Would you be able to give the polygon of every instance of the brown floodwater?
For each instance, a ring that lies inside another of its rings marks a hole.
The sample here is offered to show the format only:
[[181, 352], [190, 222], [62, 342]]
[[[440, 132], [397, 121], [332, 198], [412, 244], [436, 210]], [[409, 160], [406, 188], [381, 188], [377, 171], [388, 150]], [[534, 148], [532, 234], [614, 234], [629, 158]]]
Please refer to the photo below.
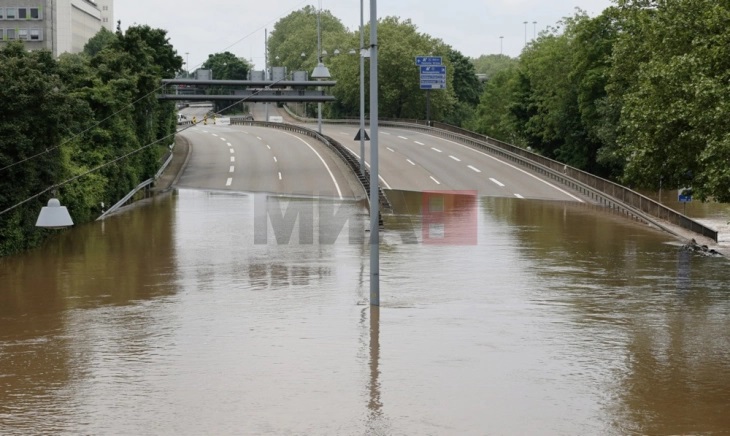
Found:
[[331, 434], [335, 435], [628, 434], [727, 434], [730, 430], [730, 273], [727, 260], [687, 254], [669, 236], [588, 205], [496, 198], [441, 200], [434, 215], [425, 212], [434, 202], [411, 192], [390, 192], [396, 214], [387, 217], [381, 245], [381, 308], [369, 307], [367, 209], [362, 203], [183, 190], [107, 219], [61, 232], [38, 250], [0, 259], [0, 434]]

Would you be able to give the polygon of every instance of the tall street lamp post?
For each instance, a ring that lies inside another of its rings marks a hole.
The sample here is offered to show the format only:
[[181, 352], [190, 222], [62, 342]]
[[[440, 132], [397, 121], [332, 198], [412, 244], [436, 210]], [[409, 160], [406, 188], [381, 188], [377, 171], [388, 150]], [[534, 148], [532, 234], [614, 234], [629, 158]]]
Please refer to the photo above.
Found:
[[370, 66], [370, 117], [371, 137], [370, 190], [370, 301], [371, 306], [380, 306], [379, 267], [379, 220], [378, 157], [378, 63], [377, 17], [377, 0], [371, 0], [370, 7], [370, 53], [371, 57]]
[[[318, 46], [318, 64], [313, 71], [312, 78], [317, 79], [328, 79], [331, 77], [329, 71], [326, 66], [325, 67], [322, 60], [320, 19], [321, 11], [321, 1], [320, 3], [320, 10], [318, 11], [317, 20]], [[318, 133], [321, 134], [322, 132], [322, 103], [318, 101]], [[320, 91], [323, 89], [319, 85], [318, 90]]]
[[360, 173], [364, 174], [365, 164], [364, 166], [365, 140], [365, 125], [364, 121], [365, 107], [365, 94], [364, 71], [365, 52], [364, 43], [364, 0], [360, 0], [360, 65], [359, 63], [360, 71], [360, 134], [359, 132], [360, 140]]

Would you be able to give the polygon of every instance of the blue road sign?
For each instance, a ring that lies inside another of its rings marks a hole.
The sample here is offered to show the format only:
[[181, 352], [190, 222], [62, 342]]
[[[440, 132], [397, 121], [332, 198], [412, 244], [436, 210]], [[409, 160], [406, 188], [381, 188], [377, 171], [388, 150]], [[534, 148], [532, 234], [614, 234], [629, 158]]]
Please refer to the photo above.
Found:
[[682, 203], [687, 203], [692, 201], [692, 197], [693, 193], [692, 188], [680, 188], [678, 192], [678, 201]]
[[446, 78], [445, 74], [421, 74], [420, 77], [421, 81], [426, 80], [445, 80]]
[[415, 61], [416, 65], [421, 66], [421, 65], [428, 66], [437, 66], [442, 65], [442, 56], [416, 56]]
[[446, 67], [444, 66], [421, 66], [420, 69], [420, 74], [446, 74]]
[[420, 87], [420, 89], [424, 90], [435, 89], [446, 89], [446, 84], [445, 82], [439, 83], [425, 83], [421, 82]]

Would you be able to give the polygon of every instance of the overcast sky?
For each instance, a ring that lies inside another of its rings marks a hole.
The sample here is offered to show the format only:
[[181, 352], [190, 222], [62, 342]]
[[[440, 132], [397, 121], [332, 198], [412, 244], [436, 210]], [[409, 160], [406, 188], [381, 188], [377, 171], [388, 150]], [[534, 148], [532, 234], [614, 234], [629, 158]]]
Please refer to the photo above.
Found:
[[[265, 29], [273, 30], [274, 24], [281, 18], [308, 5], [319, 8], [319, 0], [248, 0], [244, 1], [214, 0], [193, 3], [168, 0], [122, 0], [115, 3], [114, 20], [121, 20], [123, 29], [135, 24], [145, 24], [167, 30], [171, 43], [184, 60], [188, 57], [192, 69], [200, 66], [210, 54], [229, 51], [254, 63], [256, 69], [263, 69]], [[583, 9], [591, 16], [596, 16], [611, 4], [611, 0], [493, 0], [489, 1], [469, 0], [381, 0], [378, 4], [378, 17], [393, 16], [411, 20], [421, 32], [441, 39], [466, 56], [477, 57], [483, 54], [500, 54], [500, 36], [504, 36], [502, 50], [504, 54], [517, 57], [524, 46], [526, 32], [528, 41], [547, 26], [554, 26], [564, 17], [573, 15], [576, 7]], [[351, 30], [359, 29], [360, 20], [360, 2], [353, 0], [321, 0], [322, 10], [329, 10]], [[369, 0], [365, 0], [365, 22], [369, 19]]]

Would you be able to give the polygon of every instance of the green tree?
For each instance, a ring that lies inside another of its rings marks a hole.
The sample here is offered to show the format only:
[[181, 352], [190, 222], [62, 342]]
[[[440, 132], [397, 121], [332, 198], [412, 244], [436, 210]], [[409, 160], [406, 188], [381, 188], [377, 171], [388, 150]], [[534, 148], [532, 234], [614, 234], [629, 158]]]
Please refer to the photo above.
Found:
[[515, 118], [512, 114], [512, 107], [517, 90], [518, 75], [516, 66], [508, 69], [495, 73], [485, 84], [483, 93], [474, 118], [467, 123], [467, 128], [497, 139], [515, 144], [521, 144], [522, 140], [518, 135], [515, 126]]
[[[70, 100], [64, 91], [64, 86], [59, 77], [56, 63], [48, 51], [26, 52], [21, 43], [10, 43], [0, 51], [0, 81], [5, 85], [0, 88], [0, 151], [0, 212], [5, 210], [60, 182], [66, 174], [62, 162], [62, 157], [59, 147], [68, 119]], [[36, 245], [42, 238], [43, 233], [36, 230], [34, 226], [39, 211], [51, 194], [37, 198], [0, 216], [0, 256]], [[62, 192], [55, 193], [63, 198]]]
[[117, 37], [115, 33], [110, 31], [103, 27], [100, 31], [85, 44], [83, 52], [90, 56], [94, 56], [103, 49], [108, 47], [117, 41]]
[[[628, 91], [624, 94], [620, 125], [621, 154], [626, 159], [625, 182], [653, 188], [661, 178], [667, 186], [678, 187], [691, 184], [699, 198], [714, 198], [720, 201], [730, 201], [730, 97], [727, 92], [727, 85], [730, 81], [730, 33], [726, 24], [730, 21], [730, 6], [724, 3], [708, 0], [678, 0], [670, 2], [658, 2], [654, 8], [646, 8], [642, 5], [623, 4], [629, 25], [640, 30], [623, 36], [618, 43], [617, 53], [634, 53], [630, 60], [618, 63], [613, 75], [614, 83], [621, 83], [622, 74], [632, 70], [637, 78], [628, 84]], [[638, 33], [643, 38], [631, 38]]]
[[517, 66], [518, 60], [505, 55], [497, 55], [494, 54], [490, 55], [483, 55], [476, 59], [472, 60], [476, 73], [486, 75], [486, 80], [490, 79], [502, 71], [509, 70]]
[[[319, 56], [317, 52], [317, 17], [320, 16], [320, 24], [322, 43], [322, 49], [332, 54], [335, 49], [345, 51], [358, 46], [346, 47], [341, 46], [341, 38], [347, 34], [347, 30], [338, 18], [334, 17], [329, 10], [321, 10], [321, 16], [318, 10], [311, 6], [307, 6], [302, 9], [291, 13], [276, 22], [268, 40], [268, 57], [271, 63], [275, 62], [277, 66], [285, 66], [289, 71], [304, 70], [310, 73], [318, 63]], [[277, 55], [279, 59], [275, 61]]]

